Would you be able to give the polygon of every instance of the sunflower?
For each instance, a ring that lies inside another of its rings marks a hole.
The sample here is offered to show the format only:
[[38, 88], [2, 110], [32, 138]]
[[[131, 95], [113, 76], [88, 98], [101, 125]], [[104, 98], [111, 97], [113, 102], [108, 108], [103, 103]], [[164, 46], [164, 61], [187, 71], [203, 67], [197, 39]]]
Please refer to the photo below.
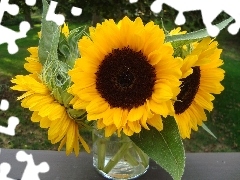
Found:
[[173, 47], [168, 43], [164, 43], [165, 36], [163, 30], [152, 22], [147, 23], [144, 27], [141, 19], [137, 18], [133, 21], [125, 17], [117, 24], [112, 20], [105, 20], [102, 24], [98, 24], [96, 28], [90, 28], [90, 37], [84, 36], [79, 42], [79, 47], [81, 58], [77, 59], [74, 68], [68, 72], [73, 82], [73, 84], [68, 91], [75, 96], [71, 102], [74, 109], [86, 109], [88, 114], [87, 117], [88, 121], [96, 120], [98, 129], [105, 128], [105, 137], [111, 136], [115, 131], [119, 134], [122, 130], [126, 135], [130, 136], [134, 133], [139, 133], [142, 127], [149, 130], [148, 125], [155, 127], [159, 132], [163, 127], [161, 115], [165, 117], [174, 112], [171, 102], [179, 92], [181, 73], [182, 59], [173, 57]]
[[[48, 139], [54, 144], [60, 142], [59, 151], [66, 143], [66, 154], [68, 155], [74, 150], [76, 157], [79, 153], [79, 143], [83, 145], [84, 149], [88, 152], [90, 152], [89, 147], [79, 133], [79, 128], [81, 128], [81, 124], [76, 123], [74, 119], [71, 118], [67, 112], [67, 108], [56, 100], [52, 94], [52, 93], [44, 83], [42, 80], [40, 75], [43, 69], [43, 65], [39, 62], [38, 53], [38, 47], [32, 47], [27, 50], [31, 53], [30, 57], [26, 58], [27, 63], [24, 64], [24, 68], [32, 74], [26, 75], [18, 75], [10, 81], [15, 84], [11, 89], [26, 92], [22, 95], [16, 99], [21, 100], [21, 106], [28, 109], [33, 112], [31, 119], [31, 121], [35, 122], [39, 122], [41, 128], [48, 128]], [[61, 33], [66, 32], [66, 27], [64, 27], [65, 31]]]
[[222, 50], [217, 48], [218, 42], [212, 40], [208, 37], [209, 38], [204, 38], [201, 42], [196, 44], [196, 48], [184, 59], [182, 69], [181, 90], [177, 97], [178, 101], [175, 101], [174, 106], [175, 114], [174, 116], [179, 128], [180, 133], [183, 138], [190, 138], [191, 130], [192, 129], [196, 131], [198, 130], [198, 125], [201, 126], [203, 121], [207, 120], [204, 110], [212, 111], [213, 107], [213, 103], [214, 97], [212, 94], [220, 94], [224, 89], [220, 82], [224, 77], [224, 70], [218, 67], [224, 64], [220, 57]]

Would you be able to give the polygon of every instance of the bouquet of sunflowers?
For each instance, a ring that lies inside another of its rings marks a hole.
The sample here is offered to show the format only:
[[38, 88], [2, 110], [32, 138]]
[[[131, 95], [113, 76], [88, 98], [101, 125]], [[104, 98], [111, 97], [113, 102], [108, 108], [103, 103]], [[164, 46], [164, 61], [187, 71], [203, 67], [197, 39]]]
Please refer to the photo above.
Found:
[[[210, 38], [206, 30], [202, 30], [190, 33], [185, 32], [178, 28], [168, 32], [151, 22], [144, 25], [141, 19], [137, 17], [133, 22], [126, 16], [116, 24], [113, 20], [105, 20], [102, 24], [98, 24], [96, 28], [90, 27], [88, 34], [84, 26], [69, 31], [67, 24], [60, 27], [53, 22], [46, 21], [46, 15], [48, 8], [47, 2], [43, 0], [43, 13], [41, 31], [39, 35], [39, 45], [28, 49], [31, 55], [26, 58], [25, 69], [30, 73], [26, 75], [17, 75], [11, 82], [15, 84], [11, 89], [26, 92], [17, 99], [22, 101], [21, 106], [33, 112], [31, 122], [39, 122], [41, 128], [48, 128], [48, 138], [53, 144], [60, 143], [59, 150], [65, 146], [67, 156], [73, 151], [77, 157], [81, 147], [90, 152], [89, 142], [80, 133], [85, 129], [102, 132], [101, 138], [108, 139], [114, 135], [121, 139], [128, 139], [132, 144], [120, 147], [110, 164], [105, 165], [106, 147], [103, 143], [98, 146], [97, 168], [110, 176], [109, 173], [120, 160], [124, 158], [134, 165], [135, 162], [127, 152], [129, 148], [135, 147], [140, 157], [140, 161], [147, 170], [149, 157], [165, 169], [175, 179], [180, 179], [184, 172], [185, 158], [184, 149], [181, 139], [189, 138], [192, 130], [198, 131], [198, 126], [202, 126], [205, 130], [211, 133], [202, 121], [207, 121], [205, 110], [211, 111], [213, 107], [214, 94], [220, 94], [224, 88], [220, 83], [224, 77], [224, 71], [220, 67], [224, 62], [219, 58], [222, 50], [217, 48], [218, 42]], [[217, 25], [221, 29], [228, 25], [233, 19], [228, 19]]]

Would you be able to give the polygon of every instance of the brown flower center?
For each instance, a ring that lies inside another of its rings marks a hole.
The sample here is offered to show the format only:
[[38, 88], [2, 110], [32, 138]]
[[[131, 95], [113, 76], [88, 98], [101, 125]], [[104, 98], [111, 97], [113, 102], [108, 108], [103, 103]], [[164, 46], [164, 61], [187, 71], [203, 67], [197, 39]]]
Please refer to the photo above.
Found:
[[147, 99], [151, 97], [153, 91], [153, 87], [156, 79], [155, 68], [149, 64], [146, 57], [141, 51], [137, 52], [134, 51], [128, 47], [125, 47], [121, 49], [114, 49], [110, 54], [106, 55], [104, 59], [100, 65], [98, 70], [96, 73], [96, 88], [100, 94], [110, 105], [113, 109], [115, 107], [125, 109], [131, 109], [143, 105]]
[[180, 89], [181, 87], [181, 90], [177, 97], [178, 101], [177, 100], [174, 104], [175, 113], [177, 114], [180, 114], [187, 110], [192, 103], [199, 88], [200, 83], [200, 79], [201, 75], [200, 72], [200, 68], [199, 66], [191, 68], [193, 69], [193, 73], [188, 76], [188, 77], [181, 79], [182, 83]]

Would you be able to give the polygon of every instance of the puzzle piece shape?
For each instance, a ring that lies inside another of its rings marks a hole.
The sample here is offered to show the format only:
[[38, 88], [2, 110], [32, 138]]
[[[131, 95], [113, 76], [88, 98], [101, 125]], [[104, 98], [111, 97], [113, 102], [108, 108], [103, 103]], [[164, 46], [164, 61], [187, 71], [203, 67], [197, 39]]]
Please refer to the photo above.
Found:
[[63, 24], [65, 20], [65, 17], [63, 15], [59, 14], [55, 14], [55, 10], [57, 6], [57, 3], [59, 3], [55, 1], [51, 1], [49, 7], [46, 17], [46, 20], [49, 21], [54, 21], [58, 26], [59, 24], [59, 26]]
[[20, 32], [16, 32], [6, 27], [1, 25], [2, 19], [3, 16], [5, 12], [7, 12], [12, 15], [17, 15], [19, 11], [19, 7], [15, 4], [9, 4], [9, 0], [1, 0], [0, 3], [0, 40], [0, 44], [7, 43], [8, 43], [8, 52], [11, 54], [13, 54], [17, 52], [18, 51], [18, 47], [15, 42], [18, 38], [19, 39], [26, 37], [26, 33], [30, 30], [30, 25], [29, 23], [25, 21], [21, 22], [19, 28]]
[[19, 12], [19, 7], [15, 4], [9, 4], [9, 0], [1, 0], [0, 3], [0, 24], [1, 24], [4, 13], [7, 12], [12, 15], [17, 15]]
[[82, 9], [74, 6], [71, 8], [71, 14], [75, 16], [80, 16], [82, 12]]
[[129, 0], [130, 3], [134, 3], [138, 2], [138, 0]]
[[[0, 125], [0, 133], [2, 133], [13, 136], [15, 135], [15, 129], [16, 127], [19, 123], [19, 119], [17, 117], [11, 116], [8, 120], [8, 127], [4, 127]], [[3, 99], [2, 98], [0, 105], [0, 110], [6, 111], [9, 107], [9, 102], [7, 100]]]
[[[26, 152], [22, 151], [18, 151], [16, 154], [16, 159], [20, 162], [27, 162], [26, 168], [25, 169], [22, 175], [21, 180], [40, 180], [38, 173], [44, 173], [48, 172], [50, 168], [48, 164], [49, 163], [43, 162], [38, 165], [35, 165], [32, 154], [27, 154]], [[4, 162], [0, 164], [0, 180], [16, 180], [9, 177], [7, 177], [11, 169], [11, 165], [8, 163]], [[1, 150], [0, 148], [0, 152], [1, 154]]]
[[[14, 180], [14, 179], [7, 177], [8, 173], [10, 172], [11, 166], [9, 163], [4, 162], [0, 164], [0, 180]], [[1, 153], [1, 147], [0, 149], [0, 155]]]
[[219, 28], [214, 25], [212, 25], [212, 23], [219, 14], [223, 11], [228, 14], [233, 18], [235, 19], [235, 23], [231, 24], [228, 28], [229, 33], [234, 35], [238, 33], [240, 26], [240, 13], [239, 9], [240, 5], [240, 1], [232, 0], [210, 0], [206, 1], [192, 0], [155, 0], [151, 5], [151, 10], [155, 13], [159, 13], [162, 9], [162, 5], [165, 4], [175, 9], [179, 12], [175, 20], [175, 24], [179, 25], [183, 25], [184, 24], [186, 20], [183, 14], [185, 12], [199, 10], [201, 10], [202, 18], [209, 35], [213, 37], [217, 36], [219, 32]]
[[9, 102], [7, 100], [3, 99], [2, 99], [0, 103], [0, 110], [5, 111], [9, 108]]
[[6, 134], [7, 135], [14, 136], [15, 134], [15, 129], [16, 127], [19, 123], [19, 119], [17, 117], [11, 116], [8, 120], [8, 127], [4, 127], [0, 125], [0, 133]]
[[18, 39], [24, 38], [26, 37], [26, 33], [30, 30], [30, 24], [26, 21], [22, 21], [24, 22], [21, 22], [19, 27], [20, 31], [21, 32], [16, 32], [4, 26], [0, 25], [0, 44], [7, 43], [8, 43], [8, 51], [10, 54], [14, 54], [18, 51], [18, 47], [15, 42]]
[[39, 173], [44, 173], [48, 172], [50, 168], [47, 162], [42, 162], [38, 165], [35, 165], [32, 154], [27, 154], [26, 152], [22, 151], [18, 151], [16, 155], [16, 159], [20, 162], [27, 162], [27, 164], [22, 176], [21, 180], [40, 180], [39, 175]]
[[36, 0], [25, 0], [25, 3], [29, 6], [34, 6], [36, 4]]
[[11, 167], [11, 165], [9, 163], [4, 162], [0, 164], [0, 180], [16, 180], [8, 177], [7, 176], [10, 171]]

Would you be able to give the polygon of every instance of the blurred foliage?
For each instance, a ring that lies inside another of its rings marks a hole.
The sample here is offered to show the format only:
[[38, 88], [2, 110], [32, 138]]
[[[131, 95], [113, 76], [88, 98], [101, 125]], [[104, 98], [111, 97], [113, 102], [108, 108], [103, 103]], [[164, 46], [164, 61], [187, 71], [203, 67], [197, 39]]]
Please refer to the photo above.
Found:
[[[59, 13], [63, 14], [68, 22], [72, 21], [84, 23], [89, 21], [94, 26], [99, 22], [101, 22], [105, 19], [115, 19], [113, 20], [118, 21], [127, 15], [132, 20], [137, 17], [141, 17], [144, 23], [146, 23], [152, 20], [158, 24], [165, 24], [163, 25], [173, 24], [178, 13], [179, 12], [163, 3], [162, 11], [158, 14], [154, 14], [150, 9], [150, 6], [154, 0], [140, 0], [136, 3], [131, 4], [128, 0], [71, 0], [67, 1], [61, 0], [56, 0], [58, 3], [56, 8], [55, 13]], [[32, 13], [37, 13], [41, 14], [42, 4], [41, 0], [36, 1], [35, 6], [31, 7], [27, 6], [24, 0], [9, 0], [9, 3], [16, 4], [20, 7], [20, 14], [16, 16], [12, 16], [6, 12], [4, 15], [2, 24], [7, 25], [14, 25], [18, 24], [23, 20], [32, 21], [33, 25], [35, 23], [31, 16]], [[186, 20], [186, 24], [182, 25], [182, 29], [189, 31], [193, 31], [200, 28], [204, 28], [204, 25], [202, 21], [201, 11], [192, 11], [184, 13]], [[73, 16], [71, 13], [71, 9], [73, 6], [77, 7], [82, 8], [82, 12], [81, 16]], [[216, 19], [213, 24], [214, 24], [230, 17], [226, 13], [221, 13]]]
[[13, 16], [7, 13], [4, 13], [3, 19], [2, 22], [3, 25], [16, 25], [23, 21], [24, 20], [29, 22], [32, 27], [33, 27], [35, 23], [39, 23], [40, 22], [35, 22], [32, 18], [32, 14], [38, 12], [38, 13], [41, 12], [42, 7], [42, 3], [41, 0], [37, 0], [35, 5], [31, 7], [31, 6], [26, 5], [25, 0], [9, 0], [9, 4], [14, 4], [18, 5], [19, 9], [19, 14], [15, 16]]
[[[186, 30], [186, 31], [190, 32], [201, 29], [205, 28], [205, 26], [203, 23], [201, 12], [200, 10], [196, 11], [192, 11], [183, 13], [186, 19], [186, 23], [184, 25], [180, 26], [182, 30]], [[161, 25], [162, 24], [165, 26], [170, 26], [168, 25], [175, 26], [177, 25], [174, 25], [175, 20], [178, 14], [178, 11], [169, 6], [165, 4], [163, 4], [162, 11], [157, 15], [155, 15], [155, 19], [153, 19], [156, 23]], [[223, 12], [213, 21], [212, 25], [213, 24], [216, 24], [230, 17], [229, 15]], [[150, 20], [149, 18], [148, 20]], [[173, 28], [172, 26], [171, 28]]]

